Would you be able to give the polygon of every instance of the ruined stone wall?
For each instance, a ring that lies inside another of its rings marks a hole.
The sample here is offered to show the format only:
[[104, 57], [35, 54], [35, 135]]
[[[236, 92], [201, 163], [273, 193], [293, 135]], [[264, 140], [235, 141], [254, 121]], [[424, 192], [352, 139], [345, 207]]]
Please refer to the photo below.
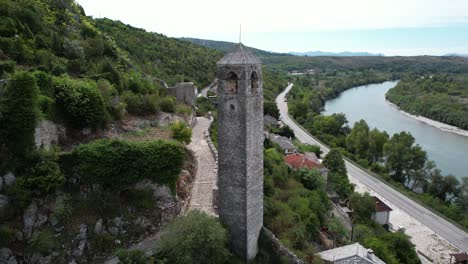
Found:
[[183, 83], [178, 83], [173, 87], [168, 88], [167, 90], [168, 94], [174, 96], [176, 99], [178, 103], [183, 103], [191, 106], [195, 106], [197, 93], [197, 87], [191, 82], [185, 82]]
[[264, 227], [263, 227], [261, 231], [260, 242], [260, 247], [263, 254], [267, 255], [276, 260], [280, 260], [285, 258], [289, 264], [304, 264], [304, 262], [295, 255], [292, 251], [283, 245], [280, 241], [271, 231]]

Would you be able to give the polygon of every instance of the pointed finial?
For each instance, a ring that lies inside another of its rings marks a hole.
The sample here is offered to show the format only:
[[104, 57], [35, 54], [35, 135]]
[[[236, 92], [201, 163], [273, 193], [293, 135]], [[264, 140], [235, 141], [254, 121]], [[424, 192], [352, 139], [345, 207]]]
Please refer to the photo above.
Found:
[[241, 43], [241, 39], [242, 27], [240, 23], [239, 39], [239, 43]]

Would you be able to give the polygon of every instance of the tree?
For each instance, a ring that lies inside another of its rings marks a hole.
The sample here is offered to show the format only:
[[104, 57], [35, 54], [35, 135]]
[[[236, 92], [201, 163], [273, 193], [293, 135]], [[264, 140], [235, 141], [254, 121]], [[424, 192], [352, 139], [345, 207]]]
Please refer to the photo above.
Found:
[[302, 168], [300, 170], [296, 171], [298, 178], [301, 182], [307, 189], [312, 190], [319, 189], [323, 187], [325, 183], [320, 171], [318, 169], [314, 168], [310, 169]]
[[366, 192], [363, 196], [358, 193], [353, 193], [350, 198], [351, 205], [353, 210], [353, 222], [356, 223], [363, 223], [363, 224], [367, 223], [371, 220], [372, 216], [375, 212], [375, 202], [374, 198], [369, 195], [370, 194]]
[[228, 248], [228, 236], [227, 232], [216, 218], [209, 216], [205, 213], [195, 210], [183, 216], [178, 217], [167, 226], [161, 239], [159, 251], [157, 254], [157, 259], [164, 260], [168, 263], [190, 264], [217, 263], [224, 263], [229, 259], [230, 255]]
[[460, 184], [460, 183], [456, 177], [452, 175], [448, 175], [444, 177], [444, 179], [442, 188], [442, 192], [444, 196], [443, 202], [444, 201], [451, 202], [452, 200], [458, 196], [461, 190], [458, 188]]
[[328, 154], [324, 157], [323, 164], [329, 169], [328, 176], [328, 183], [337, 193], [340, 197], [345, 198], [349, 197], [354, 190], [354, 186], [349, 181], [347, 174], [347, 170], [343, 159], [341, 154], [339, 150], [333, 147]]
[[394, 252], [391, 251], [387, 245], [386, 241], [383, 240], [376, 237], [369, 237], [364, 240], [364, 241], [363, 245], [368, 248], [371, 248], [376, 256], [377, 256], [381, 259], [386, 263], [388, 264], [392, 264], [405, 263], [403, 262], [399, 262], [394, 253]]
[[334, 148], [333, 147], [325, 157], [323, 161], [323, 164], [329, 169], [329, 173], [336, 173], [342, 175], [347, 175], [347, 171], [344, 160], [343, 159], [341, 153], [338, 149]]
[[338, 241], [341, 241], [348, 237], [349, 235], [348, 231], [340, 219], [336, 217], [334, 217], [330, 219], [328, 225], [328, 229], [336, 234], [336, 237]]
[[383, 148], [389, 137], [385, 130], [381, 132], [376, 128], [373, 128], [369, 133], [369, 152], [368, 150], [369, 158], [369, 162], [374, 163], [380, 160], [383, 156]]
[[411, 242], [408, 236], [401, 232], [388, 232], [383, 235], [381, 239], [386, 242], [387, 246], [390, 250], [397, 258], [399, 263], [416, 264], [421, 263], [415, 251], [415, 246]]
[[384, 145], [384, 155], [386, 158], [386, 165], [394, 179], [399, 182], [408, 186], [410, 178], [408, 178], [408, 172], [423, 168], [427, 158], [426, 152], [422, 150], [419, 145], [414, 145], [415, 139], [409, 132], [402, 132], [398, 134], [394, 134], [390, 140]]
[[411, 189], [409, 190], [414, 191], [414, 188], [418, 186], [422, 186], [426, 185], [429, 180], [434, 173], [439, 173], [440, 175], [440, 170], [437, 169], [434, 161], [427, 161], [424, 166], [423, 168], [415, 170], [410, 173], [408, 177], [412, 180], [409, 181], [412, 182], [411, 186], [407, 186]]
[[264, 115], [269, 115], [278, 119], [280, 114], [279, 115], [279, 110], [275, 102], [271, 101], [264, 101]]
[[183, 122], [177, 121], [171, 125], [172, 137], [178, 141], [183, 143], [188, 144], [191, 142], [192, 131], [190, 127], [189, 127]]
[[369, 145], [369, 128], [366, 122], [362, 119], [355, 123], [353, 128], [352, 128], [351, 132], [347, 137], [346, 141], [348, 150], [355, 154], [358, 158], [363, 159], [368, 159]]

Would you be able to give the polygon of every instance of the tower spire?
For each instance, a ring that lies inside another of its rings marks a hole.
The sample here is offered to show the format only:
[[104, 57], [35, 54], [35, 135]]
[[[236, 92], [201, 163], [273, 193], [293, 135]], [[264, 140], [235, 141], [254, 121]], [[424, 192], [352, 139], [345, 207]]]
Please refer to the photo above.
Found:
[[240, 27], [239, 30], [240, 28], [239, 33], [239, 43], [241, 43], [242, 30], [242, 26], [240, 23]]

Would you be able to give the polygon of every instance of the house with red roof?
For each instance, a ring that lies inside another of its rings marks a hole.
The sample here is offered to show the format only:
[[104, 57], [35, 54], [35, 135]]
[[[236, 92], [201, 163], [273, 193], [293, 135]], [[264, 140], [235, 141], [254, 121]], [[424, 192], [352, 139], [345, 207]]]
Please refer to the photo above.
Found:
[[373, 195], [373, 197], [375, 201], [375, 212], [372, 216], [372, 220], [381, 225], [388, 225], [389, 223], [389, 216], [392, 209], [386, 204], [377, 197]]
[[327, 177], [328, 169], [318, 161], [312, 159], [306, 155], [299, 153], [294, 153], [284, 156], [284, 159], [288, 166], [294, 170], [305, 168], [310, 169], [315, 168], [319, 170], [326, 181]]

